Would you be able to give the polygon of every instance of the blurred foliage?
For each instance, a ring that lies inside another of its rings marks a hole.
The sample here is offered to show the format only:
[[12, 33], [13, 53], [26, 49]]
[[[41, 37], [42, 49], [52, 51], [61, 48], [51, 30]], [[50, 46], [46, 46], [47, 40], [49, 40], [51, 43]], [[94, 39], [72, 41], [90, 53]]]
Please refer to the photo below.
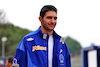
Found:
[[[5, 43], [5, 54], [6, 56], [13, 55], [14, 56], [16, 48], [17, 47], [19, 43], [22, 38], [23, 37], [30, 32], [32, 32], [26, 29], [24, 29], [17, 27], [10, 23], [0, 23], [0, 39], [2, 38], [3, 37], [7, 37], [7, 41]], [[0, 42], [0, 56], [2, 53], [2, 44], [1, 39]]]
[[[2, 38], [3, 37], [7, 37], [7, 41], [5, 43], [5, 54], [6, 56], [13, 55], [14, 56], [16, 48], [23, 37], [30, 32], [32, 32], [26, 29], [24, 29], [17, 27], [10, 23], [2, 23], [4, 24], [0, 23], [0, 39]], [[80, 54], [81, 46], [82, 45], [78, 44], [80, 43], [70, 37], [68, 36], [65, 41], [70, 51], [73, 56], [78, 55]], [[2, 48], [2, 44], [1, 39], [0, 41], [0, 56], [1, 54]]]
[[69, 49], [71, 54], [72, 54], [72, 56], [80, 55], [81, 51], [81, 47], [82, 48], [79, 42], [68, 36], [65, 41]]

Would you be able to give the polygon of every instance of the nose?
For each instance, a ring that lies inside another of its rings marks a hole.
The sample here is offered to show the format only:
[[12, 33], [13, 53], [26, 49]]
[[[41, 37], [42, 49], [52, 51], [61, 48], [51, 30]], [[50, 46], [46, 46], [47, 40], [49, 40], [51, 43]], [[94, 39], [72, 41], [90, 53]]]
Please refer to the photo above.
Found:
[[55, 21], [54, 17], [53, 19], [52, 17], [52, 23], [56, 22]]

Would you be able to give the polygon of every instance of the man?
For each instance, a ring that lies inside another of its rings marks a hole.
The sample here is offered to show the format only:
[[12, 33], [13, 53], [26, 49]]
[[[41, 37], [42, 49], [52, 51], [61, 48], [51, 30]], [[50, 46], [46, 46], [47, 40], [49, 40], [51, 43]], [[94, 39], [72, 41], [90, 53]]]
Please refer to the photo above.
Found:
[[13, 57], [9, 57], [6, 61], [5, 67], [6, 66], [7, 67], [12, 67]]
[[34, 32], [32, 32], [26, 35], [21, 41], [17, 48], [14, 60], [13, 66], [15, 65], [16, 67], [16, 65], [20, 67], [71, 67], [70, 57], [70, 53], [67, 46], [64, 42], [64, 39], [55, 32], [54, 29], [56, 25], [57, 21], [57, 10], [54, 6], [50, 5], [47, 5], [43, 7], [40, 12], [40, 16], [39, 19], [41, 23], [41, 25], [38, 30], [37, 30]]

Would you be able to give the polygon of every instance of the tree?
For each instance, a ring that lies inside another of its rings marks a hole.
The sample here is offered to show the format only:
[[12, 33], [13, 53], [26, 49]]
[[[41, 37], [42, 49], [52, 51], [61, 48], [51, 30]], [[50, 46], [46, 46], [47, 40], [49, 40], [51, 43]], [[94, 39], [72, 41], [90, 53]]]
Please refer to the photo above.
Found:
[[6, 13], [2, 10], [0, 8], [0, 23], [6, 23], [7, 22]]
[[71, 54], [73, 55], [71, 56], [79, 55], [81, 51], [81, 47], [80, 43], [68, 36], [65, 41], [69, 49]]
[[3, 37], [7, 37], [7, 41], [5, 43], [5, 56], [14, 55], [15, 53], [16, 48], [21, 40], [22, 38], [23, 37], [30, 32], [32, 32], [26, 29], [23, 29], [19, 27], [17, 27], [12, 24], [8, 21], [7, 21], [6, 17], [6, 13], [2, 10], [0, 10], [0, 54], [1, 56], [2, 49], [2, 45], [1, 38]]
[[[5, 56], [9, 56], [9, 55], [13, 56], [15, 53], [15, 51], [19, 43], [24, 36], [30, 32], [32, 32], [26, 29], [23, 29], [19, 27], [17, 27], [10, 23], [6, 23], [4, 24], [0, 24], [0, 39], [3, 37], [7, 37], [7, 41], [5, 43]], [[0, 54], [1, 56], [2, 44], [1, 39], [0, 41]]]

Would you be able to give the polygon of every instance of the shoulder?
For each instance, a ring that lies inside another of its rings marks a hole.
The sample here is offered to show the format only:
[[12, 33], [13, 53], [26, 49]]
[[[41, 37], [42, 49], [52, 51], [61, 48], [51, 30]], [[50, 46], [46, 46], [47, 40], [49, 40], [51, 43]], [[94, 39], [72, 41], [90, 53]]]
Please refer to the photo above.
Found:
[[25, 40], [29, 38], [33, 38], [37, 35], [40, 30], [40, 28], [35, 31], [29, 33], [22, 38]]

